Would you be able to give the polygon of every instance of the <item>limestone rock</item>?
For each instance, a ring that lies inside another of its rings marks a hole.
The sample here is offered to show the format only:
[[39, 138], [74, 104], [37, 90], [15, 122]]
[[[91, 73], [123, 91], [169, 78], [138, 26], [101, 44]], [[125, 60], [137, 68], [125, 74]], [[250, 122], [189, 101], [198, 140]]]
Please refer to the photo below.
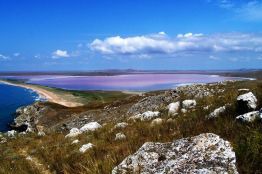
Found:
[[237, 116], [236, 119], [239, 120], [246, 122], [252, 122], [257, 119], [262, 119], [262, 114], [258, 111], [251, 111], [253, 112], [249, 112], [245, 114]]
[[210, 133], [206, 133], [190, 138], [181, 139], [173, 142], [167, 143], [156, 143], [148, 142], [143, 145], [137, 152], [129, 156], [121, 162], [118, 166], [113, 169], [112, 173], [115, 174], [140, 173], [144, 174], [151, 173], [157, 174], [168, 173], [233, 173], [237, 174], [236, 163], [236, 157], [229, 142], [222, 139], [217, 135]]
[[15, 136], [17, 132], [14, 130], [10, 130], [12, 131], [7, 131], [7, 136], [10, 137], [15, 137]]
[[78, 144], [80, 141], [77, 139], [71, 142], [73, 143], [70, 144]]
[[163, 107], [167, 106], [170, 103], [176, 98], [179, 96], [172, 94], [176, 92], [167, 92], [163, 95], [149, 96], [141, 100], [137, 103], [132, 106], [128, 111], [129, 116], [130, 115], [134, 115], [148, 111], [156, 111]]
[[80, 133], [81, 135], [81, 131], [77, 128], [72, 128], [69, 133], [69, 135], [68, 133], [65, 137], [67, 138], [68, 137], [75, 137], [79, 135]]
[[82, 132], [95, 131], [97, 129], [102, 127], [99, 123], [95, 122], [91, 122], [84, 125], [84, 126], [80, 128], [81, 133]]
[[141, 114], [138, 114], [134, 116], [130, 117], [130, 119], [136, 120], [140, 119], [139, 120], [143, 121], [147, 121], [157, 117], [160, 115], [160, 112], [156, 111], [155, 112], [151, 111], [147, 111]]
[[169, 104], [167, 108], [168, 108], [168, 115], [175, 115], [179, 110], [180, 104], [179, 100], [178, 102], [172, 103]]
[[252, 92], [249, 92], [238, 96], [237, 98], [238, 106], [239, 113], [242, 114], [247, 113], [247, 112], [255, 110], [257, 106], [257, 99]]
[[206, 117], [209, 118], [207, 119], [214, 118], [218, 117], [221, 113], [225, 112], [226, 108], [226, 106], [221, 106], [223, 107], [220, 107], [216, 109]]
[[122, 123], [117, 123], [114, 128], [117, 129], [117, 128], [120, 129], [124, 128], [128, 126], [128, 123], [124, 122], [120, 122]]
[[84, 153], [89, 149], [91, 149], [94, 145], [91, 143], [86, 144], [82, 145], [80, 149], [78, 150], [82, 153]]
[[190, 109], [195, 108], [196, 104], [197, 104], [195, 100], [184, 100], [182, 103], [182, 107], [185, 109]]
[[126, 139], [126, 135], [122, 133], [117, 133], [115, 137], [115, 140], [125, 140]]

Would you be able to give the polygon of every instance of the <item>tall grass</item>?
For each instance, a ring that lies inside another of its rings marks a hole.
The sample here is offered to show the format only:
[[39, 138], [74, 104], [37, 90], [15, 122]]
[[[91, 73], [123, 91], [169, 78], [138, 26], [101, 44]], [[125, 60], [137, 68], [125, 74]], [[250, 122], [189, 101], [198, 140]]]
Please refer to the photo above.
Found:
[[[129, 125], [124, 129], [114, 129], [115, 122], [111, 122], [94, 132], [83, 134], [76, 138], [80, 140], [80, 144], [70, 144], [75, 138], [69, 139], [64, 137], [64, 133], [52, 133], [42, 137], [38, 137], [34, 134], [20, 136], [14, 139], [9, 139], [7, 143], [0, 145], [0, 173], [41, 173], [40, 169], [35, 168], [25, 156], [20, 154], [21, 150], [26, 151], [27, 155], [38, 159], [41, 164], [45, 166], [51, 171], [68, 174], [74, 173], [78, 174], [87, 173], [103, 173], [110, 173], [114, 166], [118, 165], [124, 158], [138, 150], [141, 145], [148, 141], [157, 142], [169, 142], [178, 139], [197, 135], [201, 133], [211, 132], [219, 135], [226, 140], [230, 141], [236, 153], [238, 171], [241, 173], [262, 173], [262, 125], [259, 121], [247, 124], [241, 123], [235, 120], [237, 111], [236, 98], [239, 93], [236, 89], [243, 88], [249, 88], [257, 97], [259, 101], [262, 101], [262, 84], [259, 80], [255, 82], [241, 82], [231, 83], [226, 86], [221, 85], [219, 88], [225, 88], [225, 92], [212, 96], [197, 100], [197, 106], [194, 110], [190, 111], [185, 114], [179, 113], [179, 115], [173, 118], [173, 121], [166, 121], [169, 117], [164, 108], [161, 111], [162, 117], [165, 121], [161, 125], [151, 126], [150, 122], [143, 122], [139, 121], [135, 122], [129, 121]], [[215, 109], [229, 103], [231, 104], [224, 113], [215, 119], [208, 120], [204, 117]], [[80, 145], [92, 142], [96, 146], [83, 154], [79, 152]], [[114, 141], [115, 134], [122, 131], [128, 138], [122, 141]], [[192, 97], [181, 94], [181, 100]], [[203, 110], [203, 106], [211, 105], [208, 110]], [[261, 108], [261, 102], [258, 107]]]

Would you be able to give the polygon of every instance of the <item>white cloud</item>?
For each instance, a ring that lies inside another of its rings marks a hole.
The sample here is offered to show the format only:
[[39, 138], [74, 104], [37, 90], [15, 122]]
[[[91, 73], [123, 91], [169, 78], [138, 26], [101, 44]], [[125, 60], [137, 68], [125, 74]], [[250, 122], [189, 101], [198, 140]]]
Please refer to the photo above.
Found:
[[59, 49], [55, 51], [52, 53], [52, 58], [65, 58], [69, 57], [69, 55], [67, 51], [65, 50], [59, 50]]
[[216, 5], [221, 8], [231, 11], [235, 17], [241, 20], [252, 21], [262, 21], [262, 1], [258, 0], [248, 0], [244, 1], [234, 0], [209, 0], [206, 2], [211, 3], [212, 3]]
[[9, 57], [4, 55], [0, 54], [0, 60], [5, 60], [9, 59]]
[[242, 5], [241, 7], [236, 9], [236, 12], [238, 16], [242, 19], [248, 20], [251, 21], [262, 21], [262, 2], [256, 1], [251, 1], [247, 3]]
[[118, 36], [105, 38], [104, 40], [96, 39], [90, 44], [91, 51], [92, 50], [102, 54], [111, 55], [147, 55], [166, 54], [170, 55], [178, 53], [184, 53], [201, 52], [205, 53], [220, 52], [239, 52], [243, 51], [262, 52], [262, 34], [233, 33], [215, 34], [209, 35], [205, 35], [201, 33], [197, 34], [189, 33], [184, 34], [178, 34], [176, 38], [162, 37], [155, 37], [155, 35], [146, 35], [130, 37], [125, 38]]

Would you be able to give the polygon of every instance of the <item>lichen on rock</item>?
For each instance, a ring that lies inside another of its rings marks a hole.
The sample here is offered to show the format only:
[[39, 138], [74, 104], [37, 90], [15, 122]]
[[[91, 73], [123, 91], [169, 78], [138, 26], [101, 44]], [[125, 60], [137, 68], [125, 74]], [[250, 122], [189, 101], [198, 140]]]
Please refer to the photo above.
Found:
[[149, 173], [154, 173], [158, 174], [163, 173], [227, 173], [238, 173], [236, 167], [236, 157], [229, 142], [222, 139], [217, 135], [210, 133], [206, 133], [190, 138], [186, 138], [177, 140], [173, 142], [167, 143], [158, 143], [148, 142], [143, 145], [137, 152], [129, 156], [125, 159], [117, 166], [113, 169], [112, 173], [115, 174], [140, 173], [146, 174]]

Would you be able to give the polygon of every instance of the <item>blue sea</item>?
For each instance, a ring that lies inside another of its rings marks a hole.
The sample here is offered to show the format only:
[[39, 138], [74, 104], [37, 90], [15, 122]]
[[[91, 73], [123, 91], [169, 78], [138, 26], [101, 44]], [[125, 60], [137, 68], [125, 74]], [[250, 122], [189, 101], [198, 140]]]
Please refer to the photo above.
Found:
[[0, 83], [0, 132], [4, 132], [10, 130], [8, 124], [12, 122], [15, 116], [15, 112], [18, 107], [25, 106], [34, 103], [37, 99], [38, 101], [39, 97], [38, 94], [30, 90], [19, 87], [12, 86]]

